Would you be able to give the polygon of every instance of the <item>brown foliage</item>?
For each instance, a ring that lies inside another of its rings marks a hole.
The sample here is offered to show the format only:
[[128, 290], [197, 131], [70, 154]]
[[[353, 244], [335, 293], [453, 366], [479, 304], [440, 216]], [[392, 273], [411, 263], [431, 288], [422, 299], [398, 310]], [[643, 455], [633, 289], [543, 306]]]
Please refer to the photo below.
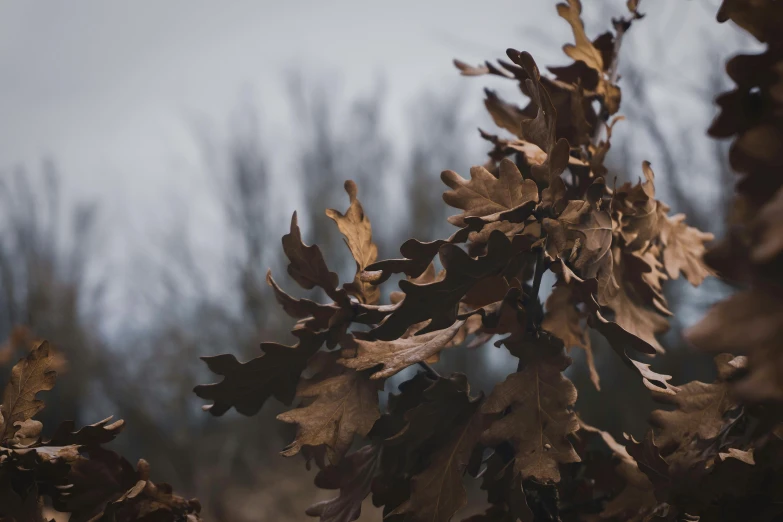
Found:
[[[490, 506], [471, 521], [777, 520], [782, 515], [780, 401], [783, 397], [783, 274], [781, 270], [783, 205], [781, 91], [783, 9], [773, 0], [725, 0], [717, 18], [732, 20], [769, 46], [762, 55], [733, 57], [726, 68], [738, 87], [717, 99], [722, 110], [710, 131], [716, 137], [735, 136], [729, 160], [741, 176], [728, 237], [702, 257], [713, 236], [690, 226], [655, 195], [655, 175], [648, 161], [642, 164], [640, 180], [616, 185], [605, 162], [622, 101], [618, 62], [622, 39], [642, 16], [638, 0], [628, 0], [626, 17], [612, 20], [612, 30], [592, 39], [585, 32], [579, 0], [567, 0], [556, 11], [572, 28], [574, 40], [562, 48], [573, 62], [542, 74], [530, 53], [508, 49], [507, 59], [474, 67], [455, 60], [463, 76], [495, 75], [516, 81], [529, 103], [521, 108], [486, 90], [485, 105], [497, 126], [513, 135], [510, 139], [481, 131], [491, 146], [486, 164], [471, 168], [469, 180], [452, 171], [443, 171], [444, 202], [460, 211], [447, 220], [459, 229], [449, 238], [425, 243], [412, 238], [400, 247], [402, 258], [378, 261], [370, 224], [351, 181], [344, 184], [350, 200], [347, 212], [326, 211], [343, 235], [357, 268], [353, 280], [341, 286], [317, 247], [303, 244], [295, 213], [282, 247], [289, 260], [288, 273], [303, 289], [321, 288], [331, 303], [292, 298], [268, 275], [276, 300], [297, 322], [291, 332], [300, 340], [294, 347], [264, 342], [262, 356], [241, 365], [231, 354], [204, 359], [223, 381], [195, 388], [214, 416], [232, 409], [254, 415], [269, 397], [297, 406], [278, 417], [299, 427], [296, 437], [283, 455], [302, 453], [320, 467], [315, 485], [340, 491], [337, 497], [307, 510], [322, 520], [349, 522], [359, 517], [362, 503], [369, 494], [388, 520], [448, 521], [466, 504], [465, 477], [479, 477]], [[600, 333], [655, 399], [672, 409], [654, 411], [647, 436], [621, 444], [605, 432], [579, 422], [574, 409], [578, 391], [563, 372], [573, 363], [566, 350], [583, 348], [594, 386], [600, 383], [591, 353], [590, 330]], [[693, 343], [721, 354], [715, 358], [719, 378], [713, 383], [692, 382], [676, 386], [640, 358], [665, 354], [657, 336], [669, 329], [669, 311], [662, 284], [681, 275], [695, 287], [715, 273], [747, 287], [718, 305], [688, 334]], [[442, 376], [428, 364], [437, 361], [441, 350], [484, 343], [493, 337], [518, 360], [517, 368], [486, 397], [472, 397], [465, 375]], [[387, 378], [416, 365], [423, 370], [402, 383], [381, 412], [378, 395]], [[407, 276], [384, 305], [380, 286], [396, 273]], [[540, 298], [542, 276], [550, 270], [557, 280], [545, 307]], [[444, 271], [436, 274], [433, 262], [437, 255]]]
[[148, 463], [141, 459], [135, 469], [126, 459], [101, 445], [111, 442], [123, 429], [123, 421], [110, 422], [110, 418], [74, 431], [74, 422], [64, 421], [47, 440], [42, 435], [43, 424], [32, 417], [44, 408], [44, 403], [36, 394], [53, 389], [57, 373], [51, 369], [57, 362], [46, 340], [35, 343], [27, 356], [15, 365], [5, 389], [3, 402], [0, 408], [0, 514], [0, 520], [11, 522], [40, 522], [45, 520], [43, 510], [45, 500], [57, 511], [70, 514], [70, 521], [182, 521], [194, 522], [199, 520], [200, 505], [197, 500], [187, 500], [174, 494], [168, 484], [154, 484], [150, 479]]

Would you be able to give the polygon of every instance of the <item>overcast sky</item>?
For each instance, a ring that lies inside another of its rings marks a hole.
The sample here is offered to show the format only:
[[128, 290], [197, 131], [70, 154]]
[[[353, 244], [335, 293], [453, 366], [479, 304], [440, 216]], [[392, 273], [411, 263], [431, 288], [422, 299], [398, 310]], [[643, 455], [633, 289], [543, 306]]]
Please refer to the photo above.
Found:
[[[98, 199], [105, 224], [114, 230], [129, 229], [141, 234], [170, 211], [172, 198], [197, 210], [210, 196], [193, 127], [194, 118], [222, 126], [241, 98], [260, 106], [264, 132], [277, 151], [289, 150], [295, 141], [295, 125], [286, 109], [283, 74], [294, 69], [339, 87], [345, 99], [372, 88], [381, 79], [386, 82], [388, 124], [395, 139], [401, 140], [407, 102], [423, 90], [437, 92], [463, 81], [480, 111], [481, 89], [490, 79], [460, 79], [450, 62], [456, 56], [472, 63], [502, 56], [507, 46], [531, 51], [540, 64], [567, 63], [559, 48], [572, 38], [567, 24], [556, 15], [554, 0], [399, 0], [391, 3], [374, 0], [285, 1], [253, 0], [82, 0], [64, 1], [2, 0], [0, 6], [0, 171], [22, 164], [34, 172], [43, 156], [51, 157], [59, 167], [70, 199]], [[712, 109], [692, 93], [678, 92], [680, 84], [699, 82], [709, 64], [699, 63], [700, 41], [720, 39], [731, 30], [716, 24], [710, 12], [718, 0], [650, 0], [642, 3], [649, 17], [634, 27], [622, 52], [633, 52], [648, 65], [652, 82], [663, 79], [653, 94], [668, 113], [692, 115], [697, 129], [706, 129]], [[606, 13], [622, 14], [625, 0], [586, 0], [585, 7], [588, 34], [594, 36], [607, 28]]]

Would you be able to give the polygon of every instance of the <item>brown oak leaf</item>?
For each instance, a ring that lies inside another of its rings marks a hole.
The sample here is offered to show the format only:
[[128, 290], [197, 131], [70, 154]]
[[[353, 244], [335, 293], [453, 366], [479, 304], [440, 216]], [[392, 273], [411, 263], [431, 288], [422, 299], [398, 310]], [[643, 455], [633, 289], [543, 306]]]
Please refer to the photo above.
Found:
[[356, 263], [356, 274], [353, 282], [343, 286], [348, 293], [357, 297], [363, 304], [376, 304], [380, 297], [380, 291], [378, 287], [370, 283], [361, 281], [360, 275], [367, 267], [377, 261], [378, 249], [372, 239], [372, 230], [370, 221], [365, 214], [362, 206], [357, 197], [358, 188], [352, 180], [345, 181], [344, 187], [350, 198], [350, 205], [345, 214], [333, 209], [328, 209], [325, 214], [334, 221], [343, 235], [346, 243]]
[[692, 285], [697, 286], [708, 276], [713, 274], [705, 265], [702, 258], [706, 250], [704, 243], [710, 241], [714, 238], [713, 234], [702, 232], [695, 228], [684, 224], [685, 214], [678, 214], [672, 217], [662, 216], [660, 235], [661, 241], [664, 246], [663, 253], [663, 262], [669, 276], [673, 279], [678, 279], [680, 271]]
[[3, 397], [3, 402], [0, 408], [0, 442], [14, 437], [15, 433], [19, 427], [16, 423], [22, 423], [30, 419], [44, 408], [44, 402], [36, 398], [38, 392], [52, 390], [56, 379], [56, 372], [51, 369], [54, 360], [48, 341], [40, 341], [25, 358], [21, 360], [13, 367], [9, 381], [6, 386]]
[[579, 458], [567, 437], [578, 429], [578, 421], [572, 409], [576, 401], [577, 393], [573, 384], [561, 373], [571, 362], [565, 355], [555, 356], [541, 356], [525, 362], [523, 369], [510, 375], [491, 392], [482, 408], [486, 415], [504, 415], [492, 423], [482, 435], [482, 442], [488, 445], [496, 445], [508, 440], [516, 450], [515, 469], [525, 479], [531, 478], [543, 482], [556, 482], [560, 480], [559, 464], [578, 462]]
[[560, 339], [567, 349], [578, 347], [585, 350], [587, 363], [592, 383], [600, 391], [600, 380], [596, 369], [589, 335], [581, 323], [587, 316], [577, 308], [571, 288], [567, 285], [561, 285], [556, 286], [546, 301], [546, 311], [541, 327]]
[[298, 226], [296, 211], [293, 213], [289, 233], [283, 236], [282, 240], [283, 250], [289, 261], [287, 269], [290, 276], [303, 288], [309, 290], [317, 286], [323, 289], [329, 297], [338, 302], [346, 301], [346, 296], [342, 293], [337, 291], [339, 280], [336, 273], [329, 271], [319, 247], [315, 245], [305, 245], [302, 241], [301, 232]]
[[448, 244], [442, 246], [440, 250], [440, 259], [447, 272], [442, 280], [426, 284], [418, 284], [405, 280], [399, 281], [399, 287], [405, 294], [405, 298], [394, 312], [390, 315], [377, 327], [370, 331], [376, 339], [387, 340], [397, 339], [411, 326], [422, 321], [431, 320], [425, 328], [419, 331], [419, 335], [432, 331], [445, 329], [453, 325], [458, 315], [458, 303], [469, 290], [485, 278], [501, 273], [511, 260], [512, 244], [502, 232], [494, 230], [489, 239], [486, 255], [474, 258], [456, 245]]
[[442, 443], [433, 455], [427, 468], [412, 477], [410, 498], [394, 510], [390, 515], [407, 514], [411, 520], [418, 522], [448, 522], [456, 512], [467, 504], [467, 495], [463, 482], [463, 477], [469, 465], [483, 428], [482, 417], [479, 412], [480, 401], [469, 402], [466, 420], [451, 429], [451, 438]]
[[320, 470], [315, 479], [315, 485], [322, 489], [340, 489], [339, 495], [333, 499], [322, 501], [311, 506], [306, 511], [306, 515], [319, 517], [321, 522], [352, 522], [360, 517], [362, 503], [371, 491], [372, 481], [379, 469], [381, 450], [379, 446], [368, 445], [348, 455], [337, 464]]
[[719, 376], [717, 382], [709, 384], [698, 381], [694, 381], [678, 386], [675, 395], [664, 395], [656, 394], [656, 399], [661, 403], [673, 405], [677, 408], [671, 411], [657, 410], [652, 412], [650, 422], [659, 429], [656, 439], [659, 447], [668, 451], [696, 437], [703, 441], [710, 441], [718, 436], [725, 423], [724, 414], [739, 406], [737, 399], [730, 394], [730, 386], [727, 381], [738, 369], [742, 362], [728, 354], [722, 354], [715, 357], [715, 362], [719, 369]]
[[296, 439], [281, 453], [286, 456], [296, 455], [305, 446], [314, 447], [325, 446], [328, 460], [333, 464], [338, 463], [349, 449], [356, 434], [363, 436], [367, 435], [380, 415], [378, 404], [378, 392], [383, 384], [369, 379], [368, 375], [337, 364], [335, 353], [322, 353], [325, 359], [324, 368], [311, 378], [302, 381], [297, 388], [296, 396], [305, 401], [302, 406], [278, 415], [277, 419], [287, 423], [298, 424]]
[[344, 366], [358, 370], [366, 370], [380, 366], [384, 367], [372, 374], [372, 379], [380, 379], [389, 377], [410, 366], [419, 362], [426, 361], [446, 347], [459, 332], [465, 321], [459, 320], [448, 328], [388, 341], [380, 340], [364, 340], [356, 338], [349, 338], [343, 341], [344, 355], [339, 361]]
[[213, 404], [202, 407], [215, 416], [221, 416], [232, 407], [244, 415], [253, 415], [258, 412], [269, 397], [273, 396], [286, 405], [293, 401], [300, 376], [311, 356], [316, 353], [327, 337], [327, 332], [316, 332], [301, 328], [293, 331], [300, 341], [293, 347], [269, 342], [260, 344], [263, 355], [244, 363], [239, 363], [233, 354], [225, 354], [203, 358], [212, 372], [225, 377], [220, 383], [195, 386], [194, 391], [200, 398], [213, 401]]
[[533, 180], [525, 180], [516, 165], [508, 158], [500, 162], [499, 177], [493, 175], [483, 167], [477, 166], [471, 168], [470, 173], [471, 177], [469, 181], [463, 178], [455, 172], [448, 170], [441, 173], [441, 180], [453, 190], [445, 192], [442, 197], [448, 205], [463, 210], [461, 214], [449, 217], [449, 222], [460, 227], [465, 226], [465, 217], [488, 217], [498, 215], [511, 211], [528, 203], [538, 201], [538, 188]]

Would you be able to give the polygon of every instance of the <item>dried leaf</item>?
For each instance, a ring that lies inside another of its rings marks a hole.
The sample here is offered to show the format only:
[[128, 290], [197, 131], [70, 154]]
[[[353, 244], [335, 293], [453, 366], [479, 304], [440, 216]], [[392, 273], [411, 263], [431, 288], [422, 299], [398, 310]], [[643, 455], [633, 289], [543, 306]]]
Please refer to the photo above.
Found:
[[379, 340], [373, 341], [354, 338], [348, 339], [342, 344], [349, 352], [338, 361], [344, 366], [358, 370], [366, 370], [382, 365], [384, 368], [372, 374], [372, 379], [380, 379], [389, 377], [414, 364], [427, 360], [448, 345], [459, 331], [465, 321], [457, 321], [452, 325], [445, 329], [388, 341]]
[[567, 349], [575, 346], [585, 350], [588, 367], [592, 381], [596, 388], [600, 391], [600, 381], [595, 365], [589, 336], [586, 329], [582, 327], [581, 322], [586, 316], [578, 310], [570, 287], [566, 285], [557, 285], [546, 301], [546, 312], [541, 327], [561, 340]]
[[481, 217], [488, 217], [495, 214], [499, 215], [516, 209], [530, 202], [538, 202], [538, 188], [533, 180], [525, 180], [512, 160], [505, 159], [500, 163], [499, 178], [495, 177], [484, 168], [479, 166], [471, 168], [471, 180], [466, 180], [456, 173], [448, 170], [442, 173], [441, 180], [453, 190], [444, 193], [443, 198], [448, 205], [463, 210], [461, 214], [449, 218], [449, 222], [460, 227], [465, 226], [465, 218], [474, 216]]
[[42, 391], [47, 391], [53, 388], [57, 373], [51, 370], [53, 360], [48, 341], [41, 341], [26, 357], [18, 362], [12, 370], [10, 379], [5, 389], [1, 410], [5, 425], [0, 426], [0, 441], [4, 441], [13, 437], [18, 427], [17, 423], [22, 423], [31, 418], [44, 408], [44, 402], [36, 398], [36, 394]]
[[676, 406], [674, 411], [657, 410], [651, 414], [651, 423], [659, 429], [657, 438], [658, 446], [662, 448], [672, 448], [697, 436], [701, 441], [711, 441], [717, 437], [724, 425], [724, 415], [739, 405], [738, 401], [729, 394], [730, 387], [726, 379], [732, 375], [732, 357], [725, 354], [716, 357], [716, 364], [725, 376], [713, 384], [694, 381], [678, 386], [676, 394], [659, 396], [658, 401]]
[[396, 310], [370, 333], [379, 340], [391, 340], [399, 337], [413, 325], [428, 320], [432, 320], [419, 334], [448, 328], [454, 324], [457, 316], [459, 300], [475, 285], [479, 284], [484, 278], [501, 273], [510, 261], [512, 249], [512, 245], [502, 232], [495, 231], [490, 235], [486, 255], [474, 259], [456, 245], [447, 244], [442, 246], [440, 250], [441, 261], [447, 272], [443, 280], [421, 285], [404, 280], [399, 283], [400, 288], [405, 294], [405, 298]]
[[515, 469], [524, 479], [531, 478], [544, 482], [556, 482], [560, 480], [559, 464], [578, 462], [579, 458], [568, 439], [569, 435], [578, 429], [578, 421], [572, 410], [577, 394], [575, 386], [561, 373], [570, 362], [563, 356], [557, 357], [541, 357], [526, 363], [522, 370], [510, 375], [504, 382], [497, 385], [484, 404], [482, 411], [489, 415], [506, 413], [502, 418], [494, 421], [482, 435], [482, 443], [493, 445], [508, 441], [514, 446], [516, 452]]
[[573, 59], [581, 61], [598, 72], [604, 71], [604, 64], [602, 55], [593, 45], [586, 35], [581, 17], [582, 6], [580, 0], [568, 0], [567, 4], [562, 3], [557, 5], [558, 14], [570, 24], [575, 38], [575, 44], [567, 44], [562, 48], [566, 54]]
[[322, 288], [335, 301], [341, 301], [336, 290], [339, 281], [336, 273], [329, 271], [320, 250], [317, 245], [308, 246], [303, 243], [297, 221], [297, 215], [294, 211], [291, 222], [290, 232], [282, 237], [283, 250], [290, 262], [287, 269], [290, 276], [304, 289], [312, 289], [317, 286]]
[[225, 377], [220, 383], [195, 386], [194, 391], [200, 398], [215, 401], [203, 408], [216, 416], [221, 416], [232, 407], [244, 415], [252, 415], [258, 412], [269, 397], [273, 396], [285, 404], [290, 404], [294, 397], [301, 373], [305, 368], [309, 359], [320, 347], [326, 339], [326, 332], [315, 333], [306, 329], [297, 329], [293, 332], [299, 339], [298, 345], [291, 347], [275, 343], [261, 343], [263, 355], [245, 363], [239, 363], [233, 354], [226, 354], [203, 358], [212, 372]]
[[669, 276], [673, 279], [678, 279], [680, 271], [692, 285], [699, 286], [706, 276], [713, 275], [705, 265], [702, 259], [705, 249], [704, 243], [710, 241], [714, 238], [713, 234], [702, 232], [692, 227], [687, 226], [684, 222], [685, 214], [678, 214], [671, 217], [665, 216], [661, 224], [660, 240], [664, 246], [663, 253], [663, 262]]
[[367, 435], [380, 415], [378, 404], [379, 383], [371, 381], [367, 375], [339, 365], [334, 361], [333, 354], [329, 354], [329, 359], [325, 368], [313, 377], [300, 383], [295, 396], [306, 401], [303, 406], [278, 415], [277, 419], [287, 423], [296, 423], [298, 427], [296, 439], [281, 453], [286, 456], [296, 455], [304, 446], [315, 447], [325, 445], [327, 457], [332, 464], [337, 464], [349, 449], [356, 434], [363, 436]]
[[367, 267], [376, 261], [378, 253], [377, 246], [373, 242], [371, 224], [364, 212], [363, 208], [357, 197], [357, 188], [355, 183], [349, 180], [345, 182], [344, 187], [350, 198], [350, 206], [344, 215], [336, 210], [330, 209], [326, 211], [327, 216], [335, 221], [356, 263], [356, 275], [353, 282], [344, 286], [348, 293], [357, 297], [363, 304], [376, 304], [380, 297], [380, 290], [375, 286], [361, 280], [360, 275]]
[[324, 489], [340, 489], [339, 496], [313, 505], [306, 510], [307, 515], [320, 517], [320, 522], [351, 522], [358, 519], [361, 514], [361, 506], [363, 501], [370, 493], [373, 478], [378, 471], [380, 463], [380, 450], [378, 446], [368, 445], [348, 455], [335, 466], [330, 466], [320, 471], [314, 480], [317, 487]]
[[467, 496], [462, 479], [466, 471], [483, 428], [481, 415], [477, 413], [481, 402], [475, 401], [472, 405], [473, 412], [463, 423], [453, 429], [451, 439], [445, 443], [432, 455], [430, 464], [424, 471], [411, 478], [411, 498], [393, 511], [391, 515], [407, 513], [412, 521], [448, 522], [456, 512], [467, 504]]

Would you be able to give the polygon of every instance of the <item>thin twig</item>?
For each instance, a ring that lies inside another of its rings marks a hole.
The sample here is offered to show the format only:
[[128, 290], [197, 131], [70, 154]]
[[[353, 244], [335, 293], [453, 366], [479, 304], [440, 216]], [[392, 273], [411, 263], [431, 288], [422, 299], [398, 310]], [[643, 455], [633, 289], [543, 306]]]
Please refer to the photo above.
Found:
[[441, 375], [433, 368], [427, 363], [424, 361], [419, 361], [417, 364], [422, 368], [423, 368], [428, 375], [430, 377], [434, 379], [440, 379]]

